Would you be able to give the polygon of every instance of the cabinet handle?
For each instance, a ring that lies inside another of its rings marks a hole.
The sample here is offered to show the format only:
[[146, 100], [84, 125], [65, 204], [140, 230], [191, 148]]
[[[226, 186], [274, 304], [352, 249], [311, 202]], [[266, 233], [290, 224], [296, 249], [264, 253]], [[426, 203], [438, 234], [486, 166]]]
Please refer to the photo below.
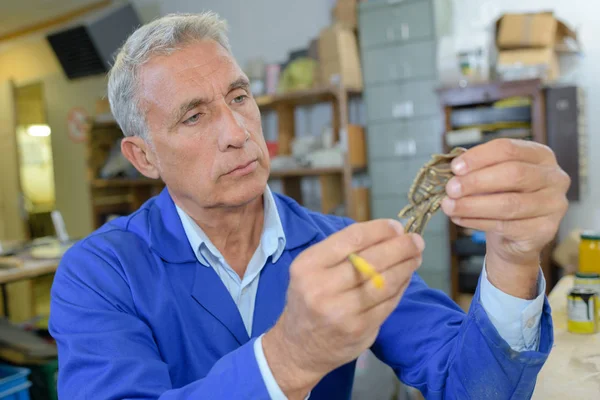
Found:
[[396, 142], [394, 148], [394, 154], [398, 156], [412, 156], [416, 154], [417, 147], [414, 138], [409, 140], [401, 140]]
[[402, 23], [401, 26], [401, 36], [403, 40], [407, 40], [409, 37], [409, 25], [406, 23]]
[[389, 5], [393, 5], [398, 4], [404, 1], [405, 0], [389, 0], [387, 1]]
[[403, 118], [412, 117], [414, 114], [414, 105], [412, 101], [405, 101], [403, 102], [395, 103], [392, 108], [392, 118]]

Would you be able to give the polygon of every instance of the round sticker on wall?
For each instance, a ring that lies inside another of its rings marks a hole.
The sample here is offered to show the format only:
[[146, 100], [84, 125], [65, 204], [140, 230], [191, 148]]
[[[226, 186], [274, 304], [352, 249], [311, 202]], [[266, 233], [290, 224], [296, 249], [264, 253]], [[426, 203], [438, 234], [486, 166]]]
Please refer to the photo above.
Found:
[[90, 127], [88, 120], [88, 115], [85, 109], [81, 107], [74, 107], [69, 111], [67, 121], [68, 131], [68, 135], [70, 139], [74, 142], [79, 143], [85, 141]]

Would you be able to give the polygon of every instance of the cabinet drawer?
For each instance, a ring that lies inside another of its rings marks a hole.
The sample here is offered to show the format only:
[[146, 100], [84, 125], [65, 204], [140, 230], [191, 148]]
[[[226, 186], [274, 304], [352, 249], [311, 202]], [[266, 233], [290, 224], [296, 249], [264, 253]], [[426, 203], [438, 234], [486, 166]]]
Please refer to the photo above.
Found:
[[420, 268], [417, 273], [425, 282], [430, 288], [440, 290], [449, 295], [451, 294], [451, 290], [450, 273], [432, 273], [424, 271], [422, 272]]
[[390, 43], [406, 41], [422, 40], [428, 38], [433, 38], [435, 32], [432, 4], [429, 0], [425, 1], [404, 1], [384, 7], [365, 7], [360, 9], [359, 20], [361, 45], [365, 48]]
[[446, 272], [448, 275], [451, 268], [450, 263], [450, 250], [448, 237], [448, 233], [443, 233], [426, 230], [424, 234], [424, 238], [426, 245], [426, 247], [423, 253], [423, 260], [419, 271], [426, 272]]
[[405, 197], [409, 190], [416, 175], [420, 169], [431, 157], [415, 157], [411, 159], [374, 160], [370, 163], [369, 167], [372, 184], [372, 192], [374, 198], [382, 197], [388, 195], [400, 195]]
[[429, 80], [390, 84], [383, 86], [371, 87], [365, 94], [367, 117], [370, 122], [431, 116], [437, 115], [439, 112], [438, 102], [435, 90], [436, 86], [436, 80]]
[[390, 47], [376, 48], [364, 51], [363, 56], [364, 73], [365, 85], [380, 83], [385, 83], [396, 80], [406, 80], [418, 78], [433, 78], [437, 75], [436, 49], [436, 45], [434, 41], [426, 41], [424, 42], [416, 42]]
[[373, 124], [369, 126], [368, 145], [368, 154], [369, 160], [373, 160], [385, 158], [408, 158], [418, 156], [429, 156], [442, 152], [442, 139], [443, 129], [441, 117], [427, 117], [422, 119], [400, 121], [389, 123]]

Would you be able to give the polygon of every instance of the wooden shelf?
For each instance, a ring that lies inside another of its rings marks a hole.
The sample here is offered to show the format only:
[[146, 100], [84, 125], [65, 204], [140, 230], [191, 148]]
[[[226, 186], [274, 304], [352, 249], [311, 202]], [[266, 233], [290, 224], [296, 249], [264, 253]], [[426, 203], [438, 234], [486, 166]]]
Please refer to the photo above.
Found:
[[145, 179], [139, 178], [141, 179], [94, 179], [91, 183], [92, 187], [97, 188], [122, 187], [145, 186], [162, 186], [165, 184], [159, 180]]
[[[333, 86], [331, 87], [326, 87], [295, 91], [283, 94], [273, 95], [265, 95], [256, 97], [255, 100], [259, 107], [263, 109], [273, 108], [280, 105], [293, 106], [316, 104], [335, 100], [340, 90], [338, 87]], [[356, 89], [344, 89], [349, 96], [357, 96], [363, 92]]]
[[[314, 168], [300, 168], [285, 170], [270, 170], [270, 178], [302, 177], [305, 176], [317, 176], [337, 174], [343, 174], [345, 169], [342, 166], [338, 167]], [[352, 172], [361, 172], [366, 171], [366, 167], [356, 167], [352, 168]]]
[[[492, 103], [504, 99], [512, 97], [529, 97], [531, 101], [531, 116], [530, 129], [533, 140], [547, 145], [546, 121], [544, 89], [544, 84], [539, 78], [514, 81], [493, 81], [482, 83], [472, 84], [465, 87], [442, 87], [437, 90], [438, 97], [444, 118], [444, 129], [442, 133], [442, 142], [445, 153], [451, 150], [444, 137], [446, 132], [453, 130], [451, 116], [455, 109], [471, 108]], [[463, 257], [453, 250], [453, 244], [459, 237], [459, 227], [450, 221], [449, 226], [449, 241], [451, 265], [452, 298], [457, 302], [462, 293], [460, 286], [461, 276], [459, 264]], [[554, 243], [550, 243], [543, 251], [540, 262], [547, 284], [547, 293], [554, 286], [553, 271], [550, 255]]]
[[285, 170], [271, 170], [270, 175], [271, 179], [272, 178], [299, 177], [304, 176], [316, 176], [334, 174], [343, 174], [343, 167], [329, 167], [327, 168], [300, 168]]

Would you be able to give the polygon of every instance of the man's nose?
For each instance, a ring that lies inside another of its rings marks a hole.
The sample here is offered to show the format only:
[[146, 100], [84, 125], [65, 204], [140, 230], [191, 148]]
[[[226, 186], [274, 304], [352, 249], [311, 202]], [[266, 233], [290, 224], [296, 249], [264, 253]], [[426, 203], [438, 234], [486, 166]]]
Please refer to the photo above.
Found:
[[244, 118], [239, 114], [226, 105], [223, 105], [221, 112], [221, 127], [219, 135], [219, 149], [222, 151], [226, 151], [229, 147], [238, 148], [242, 148], [249, 137], [249, 134], [245, 125]]

